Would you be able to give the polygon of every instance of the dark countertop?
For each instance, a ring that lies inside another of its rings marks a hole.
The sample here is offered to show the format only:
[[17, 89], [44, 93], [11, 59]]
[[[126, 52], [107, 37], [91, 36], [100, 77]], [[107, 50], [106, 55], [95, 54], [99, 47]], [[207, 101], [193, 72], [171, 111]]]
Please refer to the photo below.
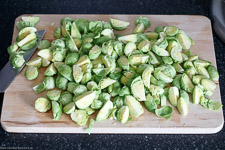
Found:
[[[168, 1], [156, 0], [121, 0], [121, 2], [114, 0], [95, 0], [91, 1], [79, 0], [38, 0], [34, 1], [28, 0], [6, 0], [8, 1], [0, 0], [0, 16], [1, 20], [0, 29], [0, 41], [1, 45], [0, 54], [1, 61], [0, 62], [0, 70], [8, 60], [7, 48], [11, 43], [14, 21], [16, 17], [22, 14], [70, 14], [74, 13], [83, 14], [170, 14], [203, 15], [209, 17], [210, 0], [188, 0], [176, 1], [172, 0]], [[0, 126], [0, 149], [8, 148], [21, 149], [67, 149], [145, 149], [205, 149], [221, 149], [225, 147], [225, 129], [223, 128], [219, 133], [208, 135], [207, 134], [203, 135], [110, 135], [106, 134], [104, 135], [94, 134], [90, 135], [84, 134], [24, 134], [6, 133]], [[213, 33], [218, 69], [220, 73], [220, 85], [221, 89], [225, 89], [225, 72], [224, 68], [225, 62], [225, 44]], [[0, 112], [2, 105], [2, 101], [4, 94], [0, 94]], [[222, 91], [222, 100], [225, 100], [225, 93]], [[225, 101], [223, 101], [223, 105], [225, 105]]]

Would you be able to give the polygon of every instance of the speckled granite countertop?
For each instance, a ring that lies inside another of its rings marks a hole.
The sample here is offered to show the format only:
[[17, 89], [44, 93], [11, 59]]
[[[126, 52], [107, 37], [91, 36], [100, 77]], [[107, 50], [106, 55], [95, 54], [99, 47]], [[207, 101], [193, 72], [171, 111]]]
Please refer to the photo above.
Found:
[[[7, 48], [11, 43], [14, 21], [16, 17], [22, 14], [70, 14], [74, 13], [83, 14], [170, 14], [203, 15], [209, 17], [210, 0], [188, 0], [176, 1], [172, 0], [168, 1], [156, 0], [122, 0], [120, 3], [119, 0], [95, 0], [91, 1], [81, 0], [40, 0], [36, 1], [26, 0], [6, 0], [8, 1], [0, 0], [0, 17], [1, 21], [0, 30], [0, 41], [1, 45], [0, 54], [1, 61], [0, 62], [0, 70], [8, 60], [8, 55], [6, 51]], [[89, 149], [157, 149], [220, 149], [225, 148], [225, 129], [223, 128], [219, 133], [208, 135], [105, 135], [101, 135], [95, 134], [91, 135], [81, 134], [24, 134], [6, 133], [0, 126], [0, 149], [10, 148], [19, 149]], [[224, 68], [225, 62], [225, 44], [221, 42], [215, 34], [213, 35], [217, 61], [218, 69], [220, 73], [220, 82], [221, 90], [225, 89], [225, 72]], [[4, 94], [0, 94], [0, 111], [2, 106], [2, 101]], [[223, 101], [225, 99], [225, 93], [221, 92]], [[222, 104], [225, 105], [225, 100]]]

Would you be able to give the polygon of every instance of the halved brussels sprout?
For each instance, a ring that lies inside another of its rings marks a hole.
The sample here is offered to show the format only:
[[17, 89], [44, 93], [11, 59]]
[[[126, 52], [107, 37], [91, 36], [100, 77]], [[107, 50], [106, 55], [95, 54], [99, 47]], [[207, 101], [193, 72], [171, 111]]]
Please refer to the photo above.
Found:
[[51, 45], [51, 43], [47, 40], [43, 40], [39, 42], [38, 47], [39, 50], [46, 49], [48, 49]]
[[110, 25], [111, 25], [113, 29], [118, 30], [123, 30], [129, 26], [131, 24], [129, 22], [123, 21], [116, 19], [110, 19]]
[[33, 80], [37, 78], [39, 73], [38, 68], [33, 66], [28, 66], [25, 72], [25, 75], [26, 79], [31, 80]]
[[127, 122], [129, 117], [129, 107], [127, 106], [122, 106], [118, 111], [116, 116], [118, 121], [119, 121], [123, 124]]
[[75, 52], [79, 50], [78, 49], [72, 37], [71, 36], [67, 36], [66, 41], [66, 46], [71, 52]]
[[44, 75], [47, 76], [52, 76], [56, 74], [57, 72], [57, 71], [53, 63], [49, 65], [49, 67], [45, 70]]
[[70, 114], [75, 111], [75, 103], [73, 102], [71, 102], [69, 103], [63, 107], [63, 112], [66, 114]]
[[76, 25], [80, 32], [87, 33], [88, 32], [89, 20], [85, 19], [76, 19], [75, 21]]
[[157, 108], [158, 103], [159, 104], [157, 100], [158, 99], [153, 98], [149, 93], [146, 97], [146, 101], [144, 101], [144, 104], [146, 108], [149, 112], [153, 112], [154, 113]]
[[19, 48], [24, 51], [29, 50], [37, 45], [37, 39], [35, 39], [26, 44], [21, 47]]
[[176, 76], [175, 75], [174, 81], [173, 79], [172, 85], [177, 87], [179, 90], [181, 87], [180, 82], [182, 75], [180, 74]]
[[124, 54], [124, 44], [123, 43], [118, 41], [114, 41], [113, 46], [114, 49], [119, 56], [125, 55]]
[[203, 92], [201, 88], [199, 86], [195, 86], [193, 92], [193, 98], [192, 99], [194, 104], [199, 104], [200, 102], [201, 97], [203, 96]]
[[27, 27], [33, 27], [36, 25], [34, 23], [30, 22], [22, 21], [20, 21], [16, 23], [16, 26], [18, 30], [21, 30]]
[[33, 66], [39, 68], [41, 67], [42, 63], [42, 58], [40, 57], [36, 57], [38, 58], [35, 58], [31, 60], [26, 63], [27, 66]]
[[120, 96], [116, 96], [113, 101], [113, 105], [118, 109], [119, 109], [123, 106], [124, 102], [124, 98]]
[[100, 89], [103, 89], [111, 85], [117, 81], [109, 78], [104, 78], [99, 81], [99, 85]]
[[128, 56], [137, 49], [136, 46], [136, 44], [132, 42], [128, 42], [124, 48], [124, 53], [127, 57]]
[[73, 98], [77, 98], [76, 97], [83, 94], [87, 92], [87, 87], [83, 85], [77, 85], [74, 89], [73, 94], [74, 92], [75, 97]]
[[191, 93], [193, 91], [194, 87], [193, 83], [192, 82], [188, 76], [184, 73], [181, 78], [181, 88], [187, 92]]
[[97, 110], [101, 108], [103, 106], [103, 102], [99, 100], [93, 100], [92, 105], [91, 103], [91, 108]]
[[58, 27], [56, 29], [55, 27], [54, 33], [53, 33], [55, 38], [58, 39], [61, 37], [61, 29], [62, 28]]
[[101, 109], [100, 109], [96, 117], [96, 121], [103, 121], [108, 118], [111, 113], [113, 109], [113, 104], [109, 99], [108, 102], [107, 100]]
[[206, 78], [210, 78], [209, 74], [206, 68], [203, 67], [199, 65], [196, 65], [195, 67], [198, 73], [198, 74], [202, 75]]
[[154, 30], [157, 34], [158, 33], [163, 32], [163, 27], [159, 25], [160, 26], [156, 26]]
[[182, 98], [188, 105], [189, 103], [190, 99], [189, 101], [189, 97], [188, 93], [183, 90], [180, 90], [180, 98]]
[[57, 40], [53, 40], [51, 43], [51, 47], [55, 47], [53, 48], [58, 47], [65, 48], [65, 42], [61, 39], [55, 39]]
[[141, 33], [143, 33], [145, 28], [143, 23], [138, 23], [140, 24], [137, 24], [133, 31], [134, 34]]
[[45, 98], [41, 97], [42, 98], [38, 98], [35, 102], [35, 109], [40, 112], [46, 112], [51, 108], [51, 104], [50, 101]]
[[145, 35], [148, 39], [149, 40], [151, 41], [152, 40], [158, 39], [159, 35], [157, 32], [147, 31], [149, 32], [144, 33]]
[[50, 100], [54, 101], [58, 101], [60, 97], [61, 93], [61, 91], [59, 90], [50, 90], [52, 91], [48, 91], [46, 94], [46, 95]]
[[124, 103], [127, 107], [128, 105], [130, 115], [133, 117], [137, 118], [144, 113], [144, 110], [139, 101], [137, 101], [134, 97], [130, 95], [126, 95], [124, 101]]
[[179, 63], [183, 61], [182, 55], [178, 47], [174, 47], [172, 48], [170, 54], [171, 52], [171, 56], [175, 62], [179, 62]]
[[83, 75], [82, 68], [77, 65], [73, 65], [73, 76], [76, 83], [82, 82], [81, 81], [83, 77]]
[[13, 43], [13, 44], [9, 46], [7, 50], [8, 50], [9, 55], [15, 54], [18, 50], [19, 52], [19, 48], [17, 44], [18, 43]]
[[118, 40], [124, 43], [133, 42], [133, 43], [137, 42], [137, 35], [136, 34], [132, 34], [130, 35], [122, 36], [118, 38]]
[[182, 49], [186, 50], [189, 49], [190, 49], [190, 47], [192, 44], [192, 42], [189, 36], [187, 35], [186, 34], [186, 33], [180, 30], [178, 34], [177, 33], [176, 37], [182, 47]]
[[101, 48], [96, 45], [93, 47], [92, 48], [89, 52], [89, 58], [92, 60], [97, 59], [101, 53]]
[[168, 50], [167, 52], [165, 49], [158, 47], [160, 46], [155, 45], [152, 47], [152, 51], [156, 53], [157, 55], [162, 56], [169, 56]]
[[136, 66], [138, 65], [147, 63], [147, 62], [149, 58], [149, 56], [145, 54], [132, 54], [131, 57], [130, 55], [128, 59], [130, 64]]
[[172, 107], [168, 106], [164, 106], [160, 108], [155, 110], [156, 115], [160, 117], [162, 117], [166, 119], [169, 119], [171, 116], [173, 111]]
[[53, 57], [53, 52], [49, 49], [43, 49], [39, 51], [38, 51], [37, 55], [50, 61], [52, 61]]
[[38, 30], [34, 27], [27, 27], [23, 28], [22, 30], [20, 30], [16, 39], [17, 42], [21, 41], [23, 39], [28, 35], [32, 33], [34, 33]]
[[95, 98], [96, 94], [94, 91], [89, 91], [75, 98], [74, 101], [76, 105], [79, 109], [84, 109], [90, 106]]
[[114, 39], [114, 37], [115, 39], [114, 34], [112, 29], [104, 29], [101, 33], [101, 35], [109, 37], [110, 39]]
[[63, 105], [65, 106], [66, 105], [70, 103], [71, 101], [72, 103], [73, 97], [73, 96], [70, 92], [66, 91], [60, 95], [59, 102]]
[[36, 40], [36, 34], [35, 33], [31, 33], [28, 35], [23, 39], [16, 44], [20, 47], [21, 47], [30, 42], [34, 40], [35, 38]]
[[41, 83], [33, 87], [33, 89], [35, 92], [36, 93], [40, 93], [44, 91], [45, 89], [45, 83]]
[[99, 38], [100, 36], [100, 34], [103, 29], [103, 23], [100, 21], [90, 21], [89, 24], [89, 30], [94, 34], [95, 38]]
[[75, 112], [72, 112], [70, 116], [72, 117], [70, 118], [80, 126], [82, 126], [86, 125], [86, 124], [88, 120], [88, 114], [86, 110], [75, 110]]
[[59, 74], [58, 74], [56, 78], [56, 87], [57, 87], [62, 90], [66, 90], [68, 81], [66, 78]]
[[214, 91], [216, 87], [216, 85], [212, 80], [208, 79], [202, 79], [201, 82], [202, 87], [203, 86], [205, 90], [210, 91]]
[[138, 101], [144, 101], [146, 100], [145, 93], [144, 84], [140, 76], [137, 77], [132, 81], [131, 86], [131, 91], [134, 96], [134, 97], [138, 99]]
[[217, 70], [214, 66], [210, 66], [208, 67], [208, 71], [210, 78], [214, 81], [218, 81], [219, 79], [219, 74]]
[[56, 66], [56, 67], [59, 73], [64, 77], [70, 81], [73, 81], [72, 71], [73, 71], [71, 67], [69, 65], [61, 64], [59, 65]]
[[177, 106], [177, 102], [179, 97], [179, 89], [176, 87], [170, 87], [168, 95], [171, 105], [176, 106]]
[[55, 87], [55, 78], [53, 77], [45, 77], [43, 81], [45, 85], [45, 89], [48, 90], [56, 88]]
[[148, 18], [144, 16], [139, 16], [141, 17], [136, 18], [135, 23], [136, 25], [141, 24], [143, 24], [145, 29], [149, 27], [151, 24]]
[[14, 68], [19, 68], [23, 66], [25, 62], [23, 55], [18, 53], [17, 55], [17, 53], [13, 55], [12, 56], [10, 59], [11, 63]]
[[36, 25], [40, 19], [38, 16], [23, 16], [21, 17], [22, 21], [29, 22], [32, 24]]
[[77, 62], [79, 58], [79, 54], [77, 53], [71, 53], [67, 54], [67, 55], [65, 59], [65, 64], [68, 65], [72, 66], [73, 65]]
[[81, 35], [79, 29], [77, 27], [75, 22], [73, 22], [71, 26], [71, 37], [74, 38], [81, 39]]
[[173, 26], [166, 26], [164, 29], [165, 34], [168, 36], [174, 36], [178, 33], [179, 29], [177, 27]]

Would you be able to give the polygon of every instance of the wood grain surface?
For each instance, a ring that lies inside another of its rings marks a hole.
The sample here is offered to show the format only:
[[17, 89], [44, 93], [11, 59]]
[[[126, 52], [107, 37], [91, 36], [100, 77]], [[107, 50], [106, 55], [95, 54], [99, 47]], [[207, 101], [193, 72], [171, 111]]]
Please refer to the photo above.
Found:
[[[71, 120], [69, 115], [63, 114], [59, 121], [52, 121], [52, 111], [48, 111], [47, 113], [39, 113], [34, 108], [34, 101], [39, 97], [46, 97], [46, 92], [37, 95], [32, 89], [33, 86], [43, 81], [43, 73], [46, 69], [41, 67], [39, 77], [33, 81], [27, 81], [24, 76], [25, 67], [20, 74], [14, 80], [5, 93], [1, 117], [1, 124], [4, 129], [9, 132], [46, 133], [86, 133], [84, 129], [86, 127], [79, 127]], [[175, 134], [179, 133], [186, 134], [197, 133], [195, 134], [210, 133], [215, 133], [222, 129], [224, 121], [222, 109], [218, 111], [211, 111], [206, 109], [201, 106], [190, 103], [190, 110], [188, 115], [184, 117], [179, 114], [175, 107], [171, 119], [167, 120], [158, 117], [154, 114], [149, 112], [145, 109], [145, 113], [140, 117], [125, 124], [121, 124], [117, 121], [108, 119], [102, 122], [95, 122], [92, 133], [111, 133], [115, 134], [122, 133], [137, 133], [141, 134], [158, 133], [168, 133]], [[200, 58], [212, 61], [213, 65], [216, 65], [214, 45], [213, 44], [211, 24], [209, 19], [203, 16], [179, 15], [143, 15], [150, 19], [152, 26], [146, 30], [153, 30], [158, 25], [166, 26], [167, 25], [174, 25], [185, 31], [188, 35], [192, 37], [196, 44], [190, 48], [192, 54], [199, 54]], [[131, 33], [134, 27], [135, 18], [140, 15], [33, 15], [36, 16], [40, 16], [40, 21], [37, 25], [38, 30], [47, 29], [44, 39], [50, 40], [54, 40], [53, 33], [54, 29], [59, 26], [60, 19], [67, 16], [75, 19], [80, 18], [84, 18], [92, 20], [100, 20], [109, 21], [110, 18], [116, 18], [131, 22], [130, 26], [125, 31], [116, 31], [116, 33], [123, 35]], [[221, 100], [219, 84], [217, 82], [217, 87], [211, 99], [221, 102]], [[14, 29], [12, 42], [15, 41], [18, 31], [14, 25]], [[20, 15], [15, 21], [15, 23], [21, 19]], [[95, 117], [96, 113], [91, 116], [91, 117]], [[32, 58], [36, 58], [36, 54], [32, 57]]]

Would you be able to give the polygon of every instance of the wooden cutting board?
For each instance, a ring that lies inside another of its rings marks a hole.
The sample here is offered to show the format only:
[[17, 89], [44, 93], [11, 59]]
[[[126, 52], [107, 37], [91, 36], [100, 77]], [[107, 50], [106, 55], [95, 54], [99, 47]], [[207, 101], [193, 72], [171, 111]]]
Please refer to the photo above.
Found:
[[[4, 129], [9, 132], [47, 133], [86, 133], [84, 129], [86, 127], [79, 127], [71, 120], [69, 115], [63, 114], [59, 121], [52, 121], [52, 111], [48, 111], [47, 113], [39, 113], [34, 108], [34, 101], [39, 97], [45, 97], [46, 92], [39, 94], [35, 94], [31, 87], [41, 82], [42, 82], [45, 68], [41, 68], [39, 77], [33, 81], [29, 81], [25, 79], [24, 74], [25, 69], [16, 77], [5, 93], [1, 118], [1, 124]], [[206, 109], [199, 105], [195, 105], [191, 103], [190, 106], [190, 110], [188, 116], [182, 117], [175, 108], [171, 119], [167, 120], [158, 117], [154, 114], [149, 112], [145, 109], [145, 113], [140, 117], [125, 124], [121, 124], [117, 121], [108, 119], [102, 122], [95, 122], [92, 133], [139, 133], [143, 134], [156, 133], [169, 133], [173, 134], [180, 133], [184, 134], [193, 133], [215, 133], [222, 129], [224, 121], [222, 109], [218, 111], [211, 111]], [[144, 15], [149, 18], [152, 24], [148, 30], [153, 30], [158, 25], [166, 26], [167, 25], [173, 25], [177, 26], [191, 36], [195, 42], [195, 45], [191, 47], [191, 54], [199, 54], [200, 58], [211, 61], [215, 66], [216, 64], [215, 53], [212, 36], [212, 32], [210, 20], [203, 16], [177, 15]], [[82, 18], [93, 20], [100, 20], [109, 21], [110, 18], [116, 18], [131, 22], [130, 26], [125, 31], [117, 31], [115, 32], [123, 35], [131, 33], [134, 27], [135, 18], [140, 15], [34, 15], [36, 16], [40, 16], [40, 21], [37, 25], [38, 30], [47, 29], [44, 39], [50, 40], [54, 40], [53, 33], [54, 29], [59, 26], [60, 19], [67, 16], [75, 19]], [[217, 87], [211, 99], [221, 102], [219, 83], [217, 83]], [[14, 27], [13, 37], [12, 42], [14, 42], [19, 31]], [[21, 20], [21, 16], [19, 16], [15, 22]], [[36, 53], [33, 57], [36, 57]], [[95, 113], [92, 117], [96, 115]]]

